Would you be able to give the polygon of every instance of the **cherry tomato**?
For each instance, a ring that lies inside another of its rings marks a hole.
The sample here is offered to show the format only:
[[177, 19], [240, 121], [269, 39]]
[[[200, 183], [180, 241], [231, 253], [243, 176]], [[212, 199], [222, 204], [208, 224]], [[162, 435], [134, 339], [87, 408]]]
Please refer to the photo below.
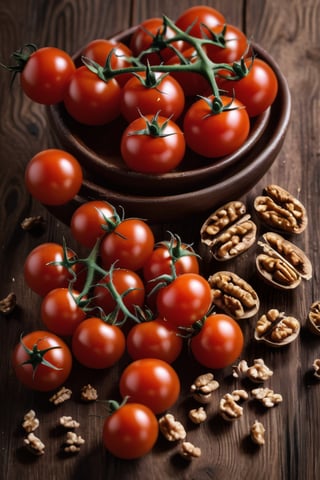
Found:
[[74, 212], [71, 218], [70, 225], [72, 236], [82, 245], [89, 248], [93, 248], [97, 240], [107, 233], [108, 220], [114, 220], [114, 213], [115, 215], [114, 207], [108, 202], [100, 200], [92, 200], [80, 205]]
[[75, 70], [75, 66], [73, 61], [69, 55], [64, 51], [55, 47], [44, 47], [33, 51], [27, 60], [21, 72], [20, 81], [24, 93], [34, 101], [39, 103], [48, 105], [58, 103], [62, 101], [71, 76]]
[[200, 332], [191, 338], [190, 347], [195, 359], [202, 365], [208, 368], [217, 369], [223, 368], [232, 364], [238, 358], [242, 351], [244, 342], [242, 331], [238, 323], [230, 316], [223, 314], [212, 314], [206, 318]]
[[31, 195], [43, 204], [50, 205], [62, 205], [72, 200], [79, 191], [82, 184], [83, 176], [81, 166], [75, 157], [67, 152], [59, 149], [47, 149], [36, 154], [28, 163], [25, 172], [25, 180], [26, 186]]
[[[276, 75], [270, 66], [264, 61], [258, 58], [254, 59], [252, 64], [252, 58], [247, 58], [244, 62], [248, 70], [248, 74], [239, 80], [230, 80], [218, 79], [219, 88], [223, 89], [231, 95], [234, 94], [236, 98], [244, 104], [250, 117], [254, 117], [261, 114], [272, 104], [276, 97], [278, 90], [278, 83]], [[228, 71], [227, 75], [231, 75]]]
[[64, 99], [64, 104], [67, 111], [71, 117], [82, 124], [94, 126], [106, 124], [117, 118], [120, 114], [121, 87], [115, 79], [111, 79], [107, 81], [100, 79], [97, 74], [89, 70], [85, 65], [77, 69], [73, 74], [70, 80]]
[[67, 288], [57, 288], [50, 291], [43, 299], [41, 305], [41, 319], [48, 330], [60, 336], [68, 336], [72, 335], [79, 323], [83, 321], [86, 316], [86, 314], [77, 304], [76, 300], [80, 293], [72, 289], [71, 291]]
[[128, 402], [134, 402], [141, 403], [149, 407], [155, 414], [159, 414], [173, 406], [177, 400], [180, 392], [180, 381], [178, 376], [174, 369], [166, 362], [162, 360], [153, 358], [144, 358], [132, 362], [124, 369], [120, 377], [119, 384], [120, 392], [123, 398], [128, 397]]
[[199, 38], [203, 37], [203, 25], [210, 29], [218, 25], [223, 25], [227, 22], [223, 14], [217, 10], [211, 7], [204, 5], [198, 5], [189, 8], [182, 12], [182, 13], [178, 18], [175, 23], [177, 27], [184, 31], [188, 30], [188, 33], [193, 36]]
[[112, 366], [120, 360], [124, 353], [126, 343], [124, 334], [118, 326], [109, 324], [105, 322], [100, 318], [96, 317], [90, 317], [81, 322], [77, 327], [72, 336], [72, 341], [71, 348], [73, 354], [80, 364], [86, 367], [96, 369], [104, 369]]
[[110, 233], [103, 238], [100, 247], [100, 251], [103, 268], [108, 269], [116, 262], [116, 267], [129, 269], [135, 271], [140, 270], [152, 252], [155, 242], [153, 233], [150, 227], [142, 220], [133, 218], [129, 218], [120, 222], [113, 232]]
[[[183, 133], [177, 124], [171, 120], [161, 116], [157, 116], [156, 122], [152, 119], [156, 118], [152, 115], [147, 115], [144, 117], [138, 117], [130, 123], [123, 133], [121, 141], [121, 152], [123, 160], [130, 169], [134, 171], [153, 174], [166, 173], [171, 171], [179, 165], [183, 159], [185, 151], [185, 142]], [[152, 125], [156, 130], [155, 134]], [[146, 126], [150, 123], [151, 127]]]
[[192, 273], [186, 273], [180, 275], [168, 285], [159, 289], [156, 300], [158, 315], [163, 318], [176, 327], [190, 327], [195, 322], [204, 317], [208, 311], [211, 305], [211, 291], [209, 283], [201, 275]]
[[15, 346], [12, 356], [12, 363], [15, 374], [22, 384], [31, 389], [41, 391], [51, 391], [61, 386], [68, 379], [72, 366], [72, 356], [68, 347], [64, 341], [53, 333], [41, 330], [37, 330], [23, 336], [20, 342]]
[[248, 43], [246, 35], [239, 29], [232, 25], [228, 24], [226, 25], [218, 25], [211, 28], [207, 34], [210, 38], [210, 31], [221, 37], [221, 42], [224, 46], [222, 47], [208, 44], [204, 46], [208, 56], [214, 63], [232, 63], [240, 59], [246, 54], [248, 47]]
[[102, 436], [104, 447], [116, 457], [127, 460], [139, 458], [150, 452], [157, 440], [159, 430], [157, 418], [151, 410], [144, 405], [137, 403], [126, 403], [118, 408], [105, 419]]
[[127, 350], [131, 358], [134, 360], [145, 358], [155, 358], [160, 359], [170, 364], [176, 360], [182, 351], [183, 344], [183, 340], [174, 327], [164, 320], [158, 317], [157, 319], [136, 324], [132, 327], [127, 336]]
[[[248, 136], [250, 129], [250, 122], [248, 114], [242, 103], [238, 100], [230, 97], [222, 96], [220, 98], [224, 106], [228, 105], [232, 101], [232, 108], [218, 113], [213, 113], [210, 105], [202, 98], [192, 104], [185, 115], [183, 128], [187, 145], [196, 153], [205, 157], [214, 158], [224, 156], [232, 153], [242, 146]], [[208, 97], [212, 101], [213, 97]]]
[[[145, 86], [140, 79], [135, 76], [130, 79], [124, 86], [122, 91], [121, 106], [121, 112], [124, 118], [129, 122], [131, 122], [140, 116], [150, 114], [154, 115], [160, 111], [162, 116], [170, 119], [176, 121], [182, 113], [184, 108], [185, 100], [184, 94], [181, 86], [172, 76], [164, 74], [160, 72], [154, 72], [154, 76], [156, 83], [152, 82], [151, 86]], [[138, 75], [143, 79], [146, 79], [146, 74], [143, 72]]]
[[[50, 291], [59, 287], [68, 287], [69, 283], [73, 278], [73, 274], [68, 269], [61, 265], [53, 265], [52, 262], [62, 262], [64, 259], [64, 249], [62, 245], [52, 242], [46, 242], [35, 247], [27, 256], [24, 265], [24, 278], [27, 284], [33, 291], [42, 296], [44, 296]], [[75, 258], [75, 254], [72, 250], [68, 249], [66, 254], [69, 259]], [[76, 275], [77, 268], [72, 269]]]

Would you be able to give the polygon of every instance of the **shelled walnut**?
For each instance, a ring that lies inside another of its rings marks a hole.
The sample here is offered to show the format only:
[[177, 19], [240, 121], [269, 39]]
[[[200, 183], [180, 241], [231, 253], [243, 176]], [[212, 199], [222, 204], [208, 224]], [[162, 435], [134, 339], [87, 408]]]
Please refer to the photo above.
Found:
[[210, 260], [211, 257], [218, 261], [227, 261], [245, 252], [252, 246], [256, 239], [257, 228], [255, 224], [247, 213], [245, 204], [240, 201], [232, 201], [221, 207], [211, 214], [203, 224], [200, 230], [202, 256]]
[[314, 360], [313, 364], [313, 368], [314, 372], [313, 373], [314, 377], [320, 380], [320, 359], [318, 358]]
[[265, 407], [270, 408], [274, 407], [275, 406], [283, 401], [282, 395], [274, 392], [273, 390], [269, 388], [265, 388], [261, 387], [262, 388], [257, 388], [252, 390], [251, 393], [255, 399], [256, 399], [262, 403]]
[[219, 405], [219, 411], [222, 418], [226, 420], [231, 422], [235, 420], [240, 418], [243, 414], [243, 408], [237, 402], [241, 399], [246, 399], [248, 396], [245, 391], [241, 390], [242, 391], [236, 391], [231, 394], [229, 393], [225, 394], [220, 400]]
[[214, 378], [214, 375], [210, 372], [207, 373], [200, 375], [196, 378], [190, 388], [191, 393], [193, 394], [193, 398], [199, 402], [203, 404], [211, 402], [212, 392], [218, 389], [220, 385]]
[[180, 454], [183, 458], [189, 459], [198, 458], [201, 456], [201, 449], [198, 447], [197, 447], [190, 442], [185, 441], [181, 443]]
[[31, 410], [27, 412], [24, 416], [22, 426], [24, 430], [28, 433], [33, 432], [38, 428], [40, 423], [38, 417], [37, 419], [35, 411], [31, 409]]
[[210, 285], [212, 294], [212, 303], [227, 314], [230, 315], [236, 319], [243, 319], [253, 317], [257, 312], [260, 305], [259, 297], [253, 288], [243, 279], [233, 272], [225, 271], [219, 271], [209, 277], [208, 281]]
[[28, 450], [35, 455], [40, 456], [38, 455], [43, 455], [45, 451], [45, 446], [43, 442], [36, 436], [35, 436], [33, 432], [30, 432], [24, 440], [24, 443]]
[[294, 341], [298, 337], [300, 330], [300, 322], [292, 316], [287, 315], [283, 312], [280, 313], [277, 309], [270, 309], [267, 313], [262, 315], [258, 320], [255, 328], [254, 337], [257, 341], [261, 341], [272, 347], [281, 347]]
[[65, 428], [71, 429], [78, 428], [80, 427], [80, 423], [72, 418], [71, 416], [61, 416], [59, 420], [59, 424]]
[[290, 193], [278, 185], [270, 184], [264, 188], [263, 195], [256, 197], [254, 204], [254, 208], [259, 218], [266, 224], [278, 231], [295, 234], [299, 234], [303, 232], [308, 224], [308, 220], [306, 210], [302, 203]]
[[262, 423], [256, 420], [255, 421], [252, 425], [250, 431], [252, 441], [256, 444], [260, 446], [265, 444], [265, 440], [264, 436], [265, 432], [265, 429]]
[[167, 440], [172, 442], [180, 440], [184, 440], [186, 436], [186, 431], [184, 427], [181, 422], [177, 421], [173, 415], [169, 413], [167, 413], [159, 419], [159, 428], [161, 432]]
[[285, 239], [280, 235], [273, 232], [268, 232], [263, 235], [263, 241], [259, 241], [258, 245], [262, 247], [263, 253], [257, 255], [256, 260], [256, 265], [258, 273], [267, 283], [279, 289], [283, 290], [294, 289], [300, 284], [302, 279], [309, 280], [312, 276], [312, 265], [309, 259], [301, 249], [291, 242]]
[[273, 371], [268, 368], [263, 359], [259, 358], [260, 359], [254, 359], [253, 365], [249, 366], [245, 360], [241, 360], [238, 365], [233, 366], [233, 375], [235, 378], [239, 378], [242, 376], [249, 378], [252, 382], [256, 383], [260, 383], [265, 381], [269, 379], [273, 375]]
[[308, 316], [307, 319], [307, 324], [311, 332], [317, 334], [315, 335], [320, 335], [320, 300], [316, 300], [318, 301], [313, 302], [309, 310]]
[[10, 292], [7, 296], [0, 300], [0, 312], [4, 315], [8, 315], [13, 312], [16, 306], [17, 302], [16, 295], [14, 292]]
[[55, 405], [59, 405], [59, 404], [63, 403], [71, 398], [72, 392], [71, 390], [63, 386], [60, 390], [50, 397], [49, 401]]
[[98, 399], [98, 395], [97, 391], [91, 384], [87, 384], [81, 388], [81, 400], [85, 402], [92, 402]]
[[66, 435], [66, 439], [65, 443], [63, 447], [64, 452], [69, 453], [78, 453], [80, 450], [80, 446], [84, 444], [85, 440], [79, 435], [71, 431], [68, 431]]
[[193, 423], [198, 424], [205, 422], [207, 418], [207, 414], [204, 408], [202, 407], [198, 407], [200, 408], [195, 408], [190, 410], [188, 414], [189, 419], [193, 422]]

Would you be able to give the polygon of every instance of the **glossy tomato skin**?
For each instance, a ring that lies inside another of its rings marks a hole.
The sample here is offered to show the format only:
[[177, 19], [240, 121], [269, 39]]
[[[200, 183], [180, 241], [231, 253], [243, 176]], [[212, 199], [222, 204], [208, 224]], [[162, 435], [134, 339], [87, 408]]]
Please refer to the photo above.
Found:
[[228, 105], [232, 100], [232, 106], [237, 108], [216, 113], [212, 113], [211, 108], [203, 98], [194, 102], [188, 110], [184, 118], [184, 126], [183, 128], [187, 145], [195, 152], [203, 157], [212, 158], [216, 158], [231, 154], [243, 145], [249, 135], [250, 127], [250, 122], [248, 114], [242, 103], [237, 99], [232, 99], [223, 95], [220, 98], [224, 106]]
[[163, 318], [176, 327], [191, 327], [193, 323], [204, 317], [207, 313], [211, 305], [211, 291], [209, 283], [201, 275], [192, 273], [186, 273], [180, 275], [165, 287], [159, 289], [156, 300], [158, 315]]
[[143, 173], [154, 174], [166, 173], [172, 171], [180, 164], [183, 159], [185, 151], [185, 142], [183, 133], [178, 125], [173, 121], [162, 116], [157, 116], [157, 123], [161, 128], [166, 122], [166, 125], [159, 136], [149, 134], [149, 132], [145, 134], [137, 133], [142, 130], [146, 129], [146, 119], [151, 122], [154, 115], [146, 115], [145, 118], [139, 117], [132, 121], [128, 126], [123, 133], [121, 141], [121, 154], [124, 161], [131, 170]]
[[81, 166], [76, 158], [68, 152], [58, 149], [47, 149], [36, 154], [28, 163], [25, 172], [25, 182], [27, 189], [32, 196], [42, 203], [47, 205], [56, 206], [65, 204], [74, 198], [81, 188], [83, 177]]
[[152, 358], [146, 358], [132, 361], [123, 371], [120, 377], [119, 386], [122, 398], [129, 397], [128, 402], [134, 402], [141, 403], [149, 407], [155, 414], [159, 414], [172, 407], [177, 400], [180, 392], [180, 381], [178, 376], [173, 367], [163, 360]]
[[114, 220], [114, 207], [107, 202], [99, 200], [91, 200], [79, 206], [74, 212], [71, 218], [70, 225], [72, 236], [82, 245], [88, 248], [93, 248], [97, 240], [105, 235], [107, 231], [107, 219]]
[[62, 101], [71, 76], [75, 70], [75, 66], [71, 57], [64, 51], [55, 47], [44, 47], [35, 51], [28, 59], [21, 73], [20, 80], [24, 93], [34, 101], [46, 105], [55, 104]]
[[222, 314], [212, 314], [206, 318], [200, 332], [191, 338], [190, 347], [194, 357], [200, 364], [208, 368], [217, 369], [224, 368], [232, 364], [240, 355], [243, 349], [244, 340], [241, 328], [237, 322], [232, 317]]
[[59, 387], [68, 379], [72, 366], [72, 356], [69, 348], [64, 341], [53, 333], [41, 330], [37, 330], [25, 335], [22, 339], [23, 343], [31, 351], [36, 344], [39, 350], [44, 350], [53, 347], [59, 347], [50, 349], [44, 356], [44, 359], [56, 367], [55, 369], [42, 364], [38, 365], [34, 373], [31, 364], [22, 364], [30, 359], [30, 355], [25, 350], [21, 342], [16, 345], [12, 354], [12, 364], [15, 373], [20, 382], [30, 389], [40, 391], [49, 391], [54, 390]]
[[80, 364], [93, 369], [103, 369], [108, 368], [117, 363], [124, 354], [126, 342], [124, 334], [118, 326], [109, 324], [105, 322], [100, 318], [96, 317], [91, 317], [86, 319], [78, 325], [72, 336], [72, 341], [71, 348], [73, 354]]
[[220, 88], [232, 94], [233, 93], [238, 100], [242, 102], [245, 106], [249, 116], [254, 117], [264, 112], [275, 100], [278, 90], [278, 80], [272, 68], [265, 62], [259, 58], [255, 58], [251, 66], [252, 60], [253, 59], [249, 58], [245, 60], [246, 67], [250, 70], [248, 74], [239, 80], [228, 80], [218, 79], [218, 83]]
[[[183, 90], [179, 83], [170, 75], [164, 75], [160, 72], [154, 72], [156, 79], [162, 78], [157, 85], [151, 87], [143, 85], [140, 79], [134, 76], [123, 86], [121, 101], [121, 113], [128, 123], [131, 122], [140, 116], [150, 114], [154, 115], [160, 111], [162, 116], [175, 121], [179, 118], [183, 111], [185, 103], [185, 99]], [[145, 73], [140, 73], [140, 77], [145, 78]]]
[[139, 323], [132, 327], [127, 336], [127, 350], [131, 358], [134, 360], [145, 358], [158, 358], [170, 364], [174, 362], [177, 359], [181, 352], [183, 347], [183, 340], [174, 327], [164, 320], [159, 318], [153, 320]]
[[151, 410], [144, 405], [137, 403], [127, 403], [121, 406], [114, 412], [105, 419], [102, 435], [105, 448], [116, 457], [121, 459], [128, 460], [142, 457], [151, 451], [158, 437], [159, 430], [157, 418]]
[[115, 79], [111, 79], [107, 81], [100, 79], [96, 74], [92, 72], [85, 66], [81, 66], [75, 71], [70, 80], [64, 99], [64, 104], [66, 109], [70, 116], [81, 124], [95, 126], [107, 124], [117, 118], [120, 114], [121, 87]]
[[103, 267], [108, 270], [112, 264], [116, 263], [116, 267], [121, 268], [126, 268], [130, 270], [136, 271], [142, 268], [147, 259], [152, 252], [155, 242], [153, 232], [146, 222], [142, 220], [133, 218], [129, 218], [120, 222], [114, 231], [105, 236], [102, 240], [100, 247], [100, 254]]
[[[246, 53], [248, 49], [248, 43], [246, 35], [237, 27], [227, 23], [225, 32], [223, 37], [224, 37], [225, 46], [223, 47], [208, 44], [204, 47], [208, 56], [213, 62], [218, 63], [232, 63], [236, 61], [241, 59]], [[210, 31], [218, 35], [223, 31], [224, 25], [218, 25], [211, 28]], [[207, 35], [210, 35], [209, 31]]]
[[175, 22], [176, 26], [185, 31], [191, 27], [191, 29], [187, 32], [191, 35], [199, 38], [203, 37], [201, 24], [206, 25], [209, 29], [217, 25], [223, 25], [227, 22], [223, 14], [217, 10], [211, 7], [204, 5], [198, 5], [189, 8], [182, 12], [181, 14]]

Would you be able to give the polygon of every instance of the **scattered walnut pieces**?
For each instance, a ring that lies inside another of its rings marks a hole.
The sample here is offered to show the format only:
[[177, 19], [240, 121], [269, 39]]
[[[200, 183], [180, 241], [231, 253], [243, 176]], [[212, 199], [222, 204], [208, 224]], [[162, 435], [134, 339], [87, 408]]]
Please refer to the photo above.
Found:
[[14, 292], [10, 292], [6, 297], [0, 300], [0, 313], [4, 314], [5, 315], [9, 315], [15, 309], [17, 302], [16, 298], [16, 294]]
[[35, 455], [43, 455], [45, 451], [45, 446], [41, 440], [37, 437], [35, 436], [33, 432], [30, 432], [24, 440], [24, 444], [25, 444], [29, 451]]
[[237, 402], [232, 394], [228, 393], [221, 398], [219, 405], [219, 411], [222, 417], [223, 418], [228, 421], [233, 421], [239, 418], [243, 415], [243, 409]]
[[27, 433], [33, 432], [34, 431], [38, 428], [40, 423], [38, 418], [36, 418], [36, 414], [34, 410], [31, 409], [31, 410], [24, 415], [22, 426]]
[[188, 414], [189, 419], [194, 423], [197, 424], [203, 423], [207, 418], [207, 414], [204, 408], [202, 406], [198, 408], [191, 409]]
[[260, 387], [262, 388], [252, 389], [251, 393], [255, 399], [259, 400], [265, 407], [270, 408], [271, 408], [280, 403], [283, 401], [281, 394], [273, 393], [275, 392], [271, 389], [267, 388], [264, 388]]
[[245, 360], [241, 360], [238, 365], [233, 365], [233, 375], [235, 378], [239, 378], [242, 376], [249, 378], [252, 382], [258, 383], [263, 382], [267, 380], [273, 375], [273, 371], [265, 364], [263, 359], [259, 358], [260, 359], [254, 359], [253, 365], [249, 367], [247, 362]]
[[255, 329], [254, 336], [257, 341], [262, 341], [267, 344], [274, 347], [280, 347], [288, 344], [294, 341], [298, 336], [300, 332], [300, 323], [297, 319], [282, 312], [281, 313], [276, 309], [270, 309], [267, 313], [262, 315], [258, 320]]
[[60, 390], [53, 395], [49, 400], [51, 402], [55, 405], [58, 405], [70, 399], [72, 394], [72, 391], [69, 389], [63, 386]]
[[180, 452], [179, 452], [182, 457], [188, 459], [199, 458], [201, 455], [201, 449], [198, 447], [194, 446], [191, 442], [185, 441], [181, 443], [181, 445]]
[[184, 427], [181, 422], [177, 421], [173, 415], [169, 413], [167, 413], [159, 419], [159, 427], [161, 432], [168, 441], [176, 441], [185, 439], [186, 435], [186, 431]]
[[264, 436], [265, 432], [265, 429], [262, 423], [256, 420], [255, 421], [251, 427], [250, 432], [252, 441], [256, 444], [260, 446], [264, 445], [265, 444], [265, 440]]
[[59, 424], [64, 427], [69, 429], [78, 428], [80, 427], [80, 423], [72, 418], [71, 416], [61, 416], [59, 420]]
[[203, 374], [197, 377], [194, 381], [190, 388], [191, 393], [193, 394], [193, 398], [199, 402], [204, 404], [210, 402], [212, 394], [212, 392], [218, 389], [220, 385], [214, 378], [214, 374], [210, 373]]
[[66, 439], [65, 443], [63, 447], [64, 452], [69, 453], [76, 453], [80, 451], [80, 446], [84, 444], [85, 440], [79, 435], [71, 431], [68, 431], [66, 435]]
[[43, 228], [45, 224], [45, 219], [41, 216], [29, 216], [31, 217], [26, 217], [21, 223], [20, 225], [23, 230], [28, 231], [35, 230], [41, 228]]
[[87, 384], [81, 388], [81, 400], [88, 402], [94, 401], [98, 399], [98, 395], [97, 391], [94, 387], [89, 384]]
[[320, 380], [320, 359], [318, 358], [314, 360], [313, 364], [314, 376], [318, 379]]

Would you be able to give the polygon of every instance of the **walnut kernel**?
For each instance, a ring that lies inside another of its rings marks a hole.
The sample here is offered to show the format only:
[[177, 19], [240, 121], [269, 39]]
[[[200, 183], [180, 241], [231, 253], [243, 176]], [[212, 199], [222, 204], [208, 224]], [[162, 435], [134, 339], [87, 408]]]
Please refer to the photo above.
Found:
[[211, 401], [212, 392], [219, 388], [219, 384], [214, 378], [214, 374], [210, 373], [203, 374], [197, 377], [193, 383], [190, 388], [191, 393], [193, 394], [193, 398], [202, 403], [207, 403]]
[[39, 426], [39, 421], [37, 417], [36, 419], [36, 414], [34, 410], [31, 409], [31, 410], [24, 415], [22, 426], [27, 433], [29, 433], [35, 431]]
[[270, 408], [275, 406], [283, 401], [283, 399], [281, 395], [276, 393], [271, 389], [267, 388], [258, 388], [252, 390], [251, 393], [255, 399], [259, 400], [265, 407]]
[[261, 446], [265, 444], [265, 440], [264, 436], [265, 432], [265, 429], [262, 423], [255, 420], [255, 421], [251, 427], [250, 434], [251, 432], [251, 438], [254, 443]]
[[239, 418], [243, 415], [243, 408], [237, 403], [232, 394], [228, 393], [221, 398], [219, 405], [219, 411], [222, 417], [223, 418], [228, 421], [233, 421]]
[[72, 418], [71, 416], [61, 416], [59, 420], [59, 424], [64, 427], [69, 429], [70, 428], [78, 428], [80, 427], [80, 423]]
[[194, 423], [197, 424], [203, 423], [207, 418], [207, 414], [204, 408], [202, 407], [198, 407], [200, 408], [195, 408], [190, 410], [188, 415], [190, 420]]
[[16, 298], [16, 294], [14, 292], [10, 292], [6, 297], [0, 300], [0, 313], [4, 314], [5, 315], [9, 315], [15, 309], [17, 302]]
[[161, 432], [168, 441], [176, 441], [185, 439], [186, 435], [185, 429], [181, 422], [177, 421], [173, 415], [169, 413], [167, 413], [159, 419], [159, 427]]
[[80, 451], [80, 446], [84, 444], [85, 440], [79, 435], [71, 431], [68, 431], [66, 435], [66, 439], [64, 447], [64, 451], [68, 453], [76, 453]]
[[35, 455], [43, 455], [45, 451], [45, 446], [41, 440], [37, 437], [35, 436], [33, 432], [30, 432], [24, 440], [24, 443], [29, 450]]
[[65, 387], [62, 387], [62, 388], [51, 397], [50, 397], [49, 401], [53, 403], [54, 405], [58, 405], [70, 399], [72, 394], [72, 391], [69, 389]]
[[88, 402], [94, 401], [98, 399], [98, 396], [97, 391], [94, 387], [89, 384], [87, 384], [81, 388], [81, 400]]
[[200, 448], [195, 446], [190, 442], [185, 441], [181, 443], [180, 455], [184, 458], [190, 459], [195, 458], [199, 458], [201, 455], [201, 450]]

